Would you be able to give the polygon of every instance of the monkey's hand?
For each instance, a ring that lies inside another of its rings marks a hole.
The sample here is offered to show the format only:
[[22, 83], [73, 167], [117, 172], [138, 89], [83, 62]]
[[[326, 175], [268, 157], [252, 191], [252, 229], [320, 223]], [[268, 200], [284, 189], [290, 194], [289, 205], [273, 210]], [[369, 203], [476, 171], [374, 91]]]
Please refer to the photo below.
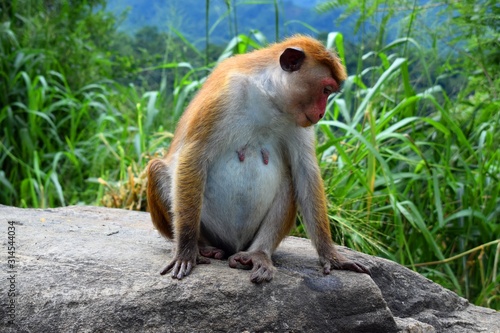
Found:
[[186, 254], [176, 255], [174, 259], [159, 273], [162, 275], [164, 275], [170, 271], [172, 271], [171, 276], [179, 280], [188, 275], [189, 275], [193, 268], [197, 264], [210, 264], [210, 259], [206, 258], [199, 255], [197, 250], [192, 254]]
[[371, 276], [370, 270], [363, 265], [359, 263], [349, 260], [339, 253], [337, 251], [333, 246], [328, 253], [324, 255], [320, 255], [320, 264], [322, 265], [324, 274], [329, 274], [332, 269], [344, 270], [348, 270], [360, 273], [365, 273]]

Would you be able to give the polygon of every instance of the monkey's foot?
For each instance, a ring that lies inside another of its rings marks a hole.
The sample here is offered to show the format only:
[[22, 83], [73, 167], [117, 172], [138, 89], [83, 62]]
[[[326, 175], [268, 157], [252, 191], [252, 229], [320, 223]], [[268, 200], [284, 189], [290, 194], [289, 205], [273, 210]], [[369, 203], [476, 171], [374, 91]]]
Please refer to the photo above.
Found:
[[[253, 251], [251, 252], [239, 252], [229, 257], [229, 266], [232, 268], [243, 268], [252, 267], [250, 278], [251, 282], [258, 283], [265, 281], [271, 281], [274, 275], [275, 269], [270, 258], [267, 254], [262, 251]], [[245, 267], [238, 267], [241, 265]]]
[[347, 262], [342, 262], [338, 267], [334, 267], [334, 268], [342, 270], [348, 270], [360, 273], [364, 273], [370, 275], [371, 277], [371, 273], [369, 269], [363, 265], [357, 262], [351, 261], [345, 261]]
[[329, 255], [325, 256], [320, 256], [320, 262], [323, 267], [324, 274], [330, 274], [331, 269], [344, 270], [348, 270], [360, 273], [365, 273], [371, 276], [370, 270], [363, 265], [357, 262], [349, 260], [340, 254], [334, 249]]
[[209, 258], [219, 259], [219, 260], [224, 258], [226, 253], [222, 250], [215, 247], [209, 246], [199, 246], [199, 252], [201, 256]]
[[172, 271], [171, 276], [179, 280], [188, 275], [189, 275], [193, 268], [197, 264], [209, 264], [210, 260], [201, 256], [197, 255], [194, 259], [186, 259], [176, 256], [159, 274], [164, 275], [170, 271]]

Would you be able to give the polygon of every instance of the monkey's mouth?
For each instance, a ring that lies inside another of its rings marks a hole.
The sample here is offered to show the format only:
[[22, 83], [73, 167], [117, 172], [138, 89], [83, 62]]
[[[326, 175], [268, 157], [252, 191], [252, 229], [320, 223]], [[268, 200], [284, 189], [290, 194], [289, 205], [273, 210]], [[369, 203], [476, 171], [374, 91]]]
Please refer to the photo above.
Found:
[[303, 124], [300, 125], [303, 127], [308, 127], [313, 125], [317, 122], [314, 122], [314, 121], [310, 119], [308, 115], [305, 115], [305, 117], [307, 121], [307, 123]]

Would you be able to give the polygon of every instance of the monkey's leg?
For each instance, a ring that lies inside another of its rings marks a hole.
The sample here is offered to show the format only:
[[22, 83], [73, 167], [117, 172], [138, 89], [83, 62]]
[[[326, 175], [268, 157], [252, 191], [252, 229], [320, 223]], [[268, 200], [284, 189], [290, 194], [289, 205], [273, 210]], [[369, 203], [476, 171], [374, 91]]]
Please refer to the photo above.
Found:
[[287, 179], [282, 185], [271, 207], [248, 250], [236, 253], [229, 258], [229, 266], [235, 268], [239, 267], [238, 263], [244, 266], [252, 266], [250, 280], [255, 283], [259, 283], [272, 280], [275, 269], [271, 259], [271, 255], [284, 237], [287, 236], [295, 221], [297, 210], [292, 189], [291, 182]]
[[171, 206], [170, 197], [170, 192], [171, 180], [168, 171], [167, 165], [161, 159], [154, 159], [149, 162], [148, 169], [148, 180], [147, 193], [148, 205], [153, 224], [160, 233], [171, 240], [173, 237], [172, 219], [170, 211]]

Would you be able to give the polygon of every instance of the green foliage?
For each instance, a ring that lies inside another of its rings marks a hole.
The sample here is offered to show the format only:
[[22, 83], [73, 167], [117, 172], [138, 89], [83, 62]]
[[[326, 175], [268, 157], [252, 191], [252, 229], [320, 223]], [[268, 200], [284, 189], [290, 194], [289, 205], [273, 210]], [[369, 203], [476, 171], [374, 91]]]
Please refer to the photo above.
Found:
[[[317, 150], [330, 204], [329, 211], [335, 241], [353, 248], [400, 262], [466, 297], [476, 304], [499, 309], [500, 209], [500, 133], [498, 4], [492, 0], [438, 6], [401, 1], [381, 2], [337, 2], [346, 6], [346, 20], [355, 14], [361, 36], [357, 41], [337, 33], [320, 33], [319, 38], [338, 51], [350, 74], [342, 92], [329, 101], [326, 118], [317, 127], [318, 141]], [[259, 30], [241, 35], [239, 17], [241, 3], [229, 0], [223, 3], [233, 37], [225, 47], [210, 44], [217, 22], [208, 24], [209, 14], [202, 23], [207, 29], [204, 51], [179, 31], [144, 27], [131, 34], [117, 31], [116, 18], [103, 10], [104, 1], [18, 1], [0, 1], [0, 188], [0, 203], [28, 207], [49, 207], [80, 203], [100, 203], [111, 206], [144, 209], [144, 179], [142, 171], [151, 155], [162, 154], [180, 115], [216, 63], [232, 55], [263, 47], [269, 42]], [[439, 25], [432, 27], [428, 17], [431, 10]], [[267, 5], [279, 10], [281, 1], [266, 1]], [[279, 22], [278, 13], [273, 12], [273, 22]], [[294, 234], [303, 234], [302, 226], [298, 226]], [[242, 7], [252, 7], [251, 0]]]
[[[398, 20], [403, 36], [386, 45], [380, 42], [384, 40], [385, 25], [390, 23], [394, 13], [375, 2], [362, 2], [358, 25], [362, 29], [367, 22], [377, 23], [377, 10], [382, 9], [379, 34], [365, 34], [360, 42], [371, 51], [359, 54], [357, 65], [345, 85], [344, 93], [332, 102], [330, 116], [318, 129], [322, 139], [318, 147], [332, 204], [331, 213], [338, 241], [363, 251], [381, 254], [415, 269], [478, 304], [500, 308], [498, 266], [500, 243], [499, 207], [500, 147], [498, 84], [498, 5], [491, 1], [453, 3], [433, 15], [440, 25], [446, 21], [445, 31], [433, 22], [431, 31], [420, 32], [412, 27], [429, 25], [425, 14], [434, 7], [431, 2], [416, 8], [402, 1], [394, 1], [391, 6], [412, 9]], [[356, 13], [355, 7], [361, 4], [351, 2], [347, 14]]]
[[[492, 290], [499, 283], [493, 262], [498, 259], [494, 245], [471, 254], [468, 259], [446, 262], [446, 258], [497, 239], [500, 234], [498, 219], [500, 159], [498, 153], [498, 112], [492, 112], [469, 133], [464, 133], [464, 129], [456, 120], [453, 113], [453, 103], [439, 86], [430, 87], [422, 92], [414, 92], [409, 81], [408, 60], [379, 52], [380, 64], [376, 69], [379, 79], [371, 88], [363, 83], [363, 75], [350, 76], [345, 85], [344, 93], [332, 102], [329, 120], [324, 120], [319, 128], [322, 139], [318, 147], [330, 196], [331, 214], [336, 230], [334, 234], [339, 242], [366, 252], [375, 252], [413, 268], [419, 263], [441, 260], [439, 268], [430, 267], [420, 270], [423, 274], [460, 293], [483, 304], [498, 304], [494, 296], [478, 295], [485, 285]], [[426, 108], [426, 115], [418, 115], [421, 108]], [[356, 105], [357, 96], [362, 96], [360, 104]], [[472, 270], [481, 274], [471, 275]], [[390, 63], [383, 61], [392, 58]]]
[[102, 187], [92, 179], [104, 174], [117, 180], [126, 173], [126, 167], [134, 162], [140, 163], [145, 150], [143, 145], [137, 145], [136, 106], [152, 96], [138, 97], [134, 89], [118, 86], [110, 80], [114, 74], [126, 71], [127, 67], [108, 58], [116, 29], [114, 18], [107, 13], [94, 7], [103, 1], [72, 2], [60, 0], [55, 2], [33, 1], [22, 1], [2, 2], [0, 31], [1, 43], [0, 71], [1, 75], [0, 98], [0, 181], [2, 188], [0, 192], [0, 203], [28, 207], [46, 207], [96, 201], [102, 194]]

